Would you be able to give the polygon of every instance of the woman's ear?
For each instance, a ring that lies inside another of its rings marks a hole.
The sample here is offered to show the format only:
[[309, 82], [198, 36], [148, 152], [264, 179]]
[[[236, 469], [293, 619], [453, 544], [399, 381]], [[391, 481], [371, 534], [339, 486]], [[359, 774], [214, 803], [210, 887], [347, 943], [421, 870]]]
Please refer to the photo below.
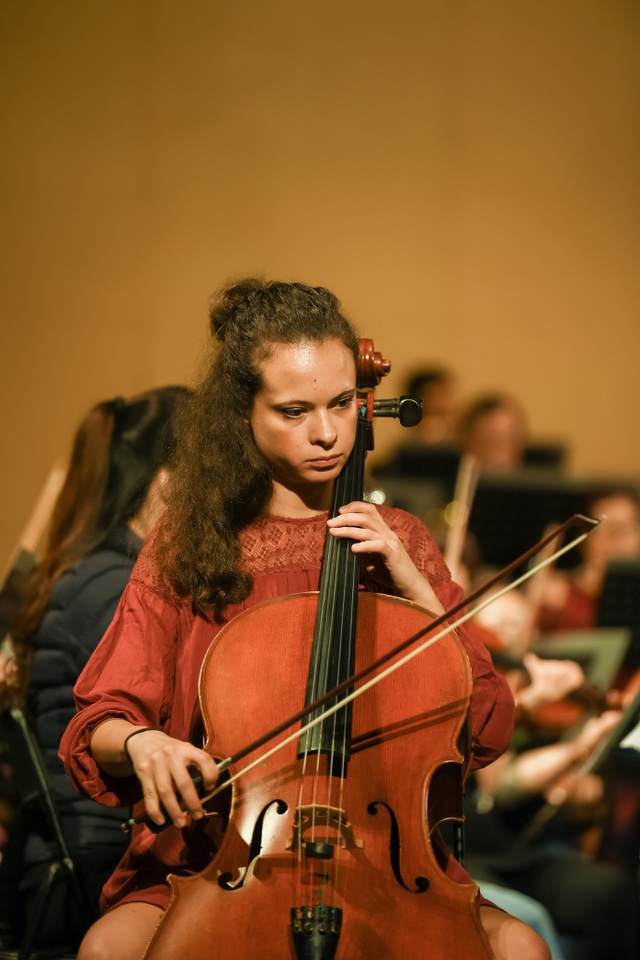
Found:
[[129, 525], [134, 532], [143, 539], [147, 537], [164, 511], [167, 502], [172, 473], [168, 468], [162, 467], [155, 475], [150, 485], [143, 503], [136, 515], [130, 520]]
[[151, 484], [150, 491], [154, 486], [158, 489], [156, 494], [160, 499], [164, 505], [167, 501], [169, 488], [172, 478], [172, 471], [166, 467], [162, 467], [156, 474]]

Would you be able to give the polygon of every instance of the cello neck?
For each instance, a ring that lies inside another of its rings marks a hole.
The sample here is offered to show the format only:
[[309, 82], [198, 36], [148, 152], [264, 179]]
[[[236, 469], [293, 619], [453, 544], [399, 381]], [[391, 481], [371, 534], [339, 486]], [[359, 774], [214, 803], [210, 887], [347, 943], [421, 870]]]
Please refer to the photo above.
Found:
[[[351, 550], [351, 540], [334, 537], [327, 533], [319, 590], [317, 611], [305, 702], [306, 707], [354, 674], [359, 573], [358, 558]], [[327, 753], [331, 758], [332, 774], [344, 777], [349, 754], [351, 718], [351, 705], [335, 714], [325, 722], [315, 726], [301, 738], [299, 756], [309, 751]], [[341, 506], [363, 497], [363, 483], [368, 424], [364, 419], [364, 406], [358, 420], [355, 443], [348, 461], [335, 483], [330, 513], [331, 517], [336, 516]]]

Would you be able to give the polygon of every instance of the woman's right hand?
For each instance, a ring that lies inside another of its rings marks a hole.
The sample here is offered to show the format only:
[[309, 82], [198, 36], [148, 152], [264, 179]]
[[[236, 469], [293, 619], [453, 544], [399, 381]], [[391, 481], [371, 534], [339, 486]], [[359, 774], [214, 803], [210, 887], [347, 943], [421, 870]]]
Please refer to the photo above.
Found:
[[181, 828], [187, 824], [187, 814], [197, 820], [206, 816], [190, 771], [197, 767], [202, 775], [205, 791], [213, 789], [218, 778], [217, 765], [210, 755], [190, 743], [175, 739], [160, 731], [153, 729], [144, 729], [129, 737], [126, 747], [126, 752], [141, 784], [147, 814], [154, 823], [161, 825], [165, 822], [164, 810], [175, 826]]
[[122, 718], [108, 718], [94, 728], [90, 737], [90, 749], [94, 760], [103, 771], [114, 777], [129, 777], [134, 772], [141, 784], [147, 813], [150, 819], [160, 827], [166, 822], [161, 805], [172, 822], [179, 827], [185, 826], [187, 813], [199, 820], [205, 814], [191, 775], [195, 767], [202, 776], [205, 792], [213, 789], [218, 779], [217, 765], [211, 756], [191, 743], [173, 738], [156, 729], [137, 726]]

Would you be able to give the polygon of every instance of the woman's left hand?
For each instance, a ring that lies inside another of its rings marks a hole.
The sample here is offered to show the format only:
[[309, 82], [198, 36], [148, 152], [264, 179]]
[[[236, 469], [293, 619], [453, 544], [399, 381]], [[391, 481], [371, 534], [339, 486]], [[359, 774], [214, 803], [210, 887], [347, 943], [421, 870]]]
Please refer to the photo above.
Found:
[[327, 522], [332, 536], [353, 539], [352, 551], [360, 556], [362, 566], [376, 581], [393, 588], [401, 596], [417, 603], [436, 614], [445, 612], [429, 583], [416, 567], [398, 536], [386, 523], [375, 506], [367, 502], [355, 501], [341, 507], [338, 515]]

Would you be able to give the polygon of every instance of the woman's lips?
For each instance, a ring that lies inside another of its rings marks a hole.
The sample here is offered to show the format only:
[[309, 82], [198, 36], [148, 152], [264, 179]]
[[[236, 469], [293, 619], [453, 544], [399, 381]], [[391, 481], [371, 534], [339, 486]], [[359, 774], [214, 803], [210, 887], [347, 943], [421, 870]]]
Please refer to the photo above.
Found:
[[335, 455], [331, 457], [321, 458], [315, 459], [310, 462], [313, 467], [320, 469], [327, 469], [335, 466], [339, 461], [339, 455]]

